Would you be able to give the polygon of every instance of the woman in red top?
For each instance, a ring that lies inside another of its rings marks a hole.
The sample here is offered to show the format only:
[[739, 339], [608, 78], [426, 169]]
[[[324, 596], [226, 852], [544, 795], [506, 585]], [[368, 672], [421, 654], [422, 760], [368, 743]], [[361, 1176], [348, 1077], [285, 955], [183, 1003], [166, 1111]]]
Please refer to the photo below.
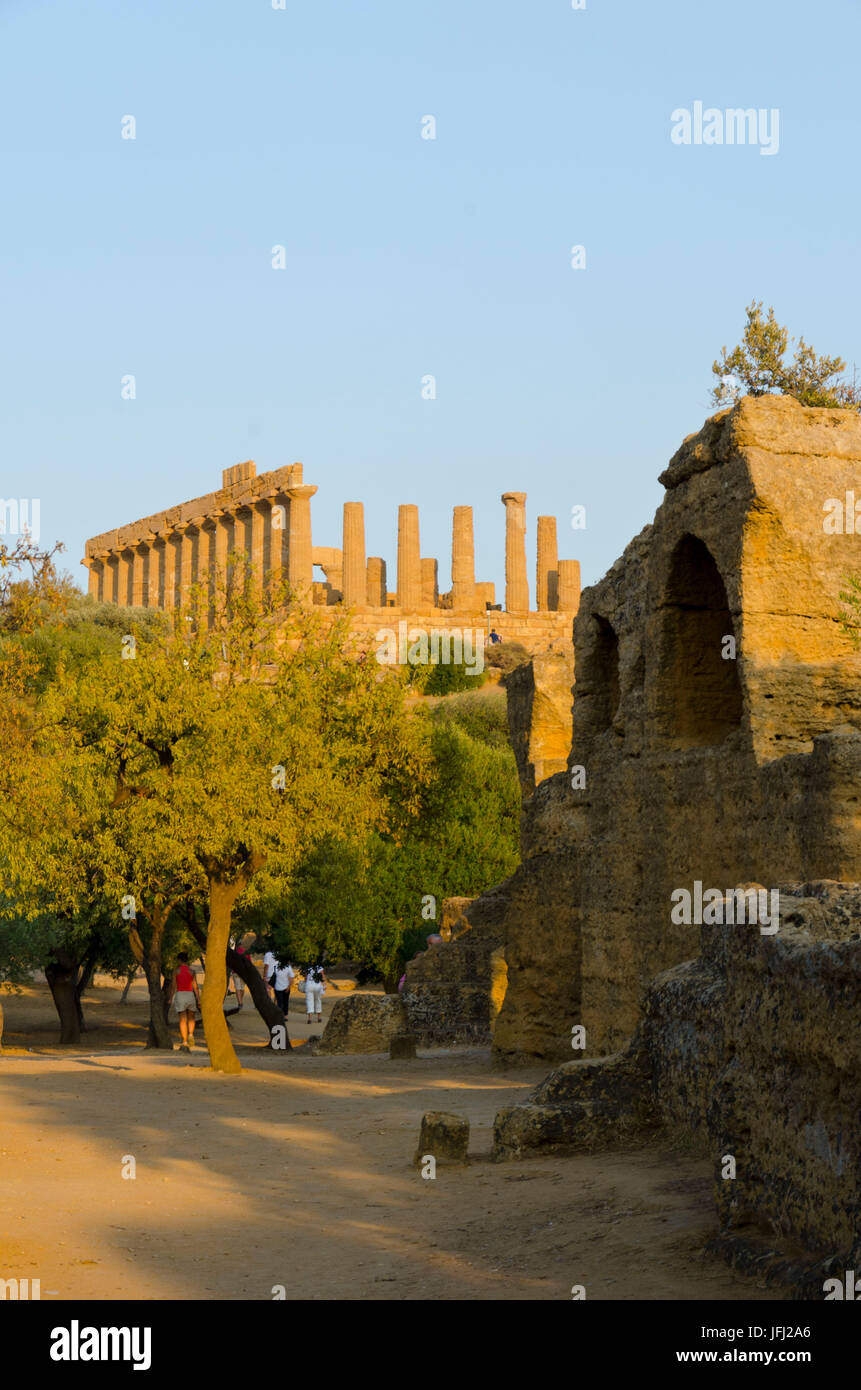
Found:
[[195, 1009], [200, 1007], [200, 998], [195, 974], [189, 967], [187, 953], [181, 952], [178, 956], [179, 964], [175, 972], [174, 981], [173, 1005], [178, 1014], [181, 1039], [180, 1050], [189, 1051], [194, 1047]]

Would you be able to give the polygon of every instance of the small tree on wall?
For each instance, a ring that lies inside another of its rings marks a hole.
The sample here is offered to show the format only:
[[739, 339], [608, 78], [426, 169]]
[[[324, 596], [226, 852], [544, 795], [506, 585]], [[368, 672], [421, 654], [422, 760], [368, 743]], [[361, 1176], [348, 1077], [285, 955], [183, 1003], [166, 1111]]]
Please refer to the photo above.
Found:
[[723, 346], [721, 358], [713, 362], [712, 371], [719, 381], [712, 391], [712, 403], [718, 407], [731, 405], [743, 395], [787, 394], [804, 405], [861, 410], [861, 393], [854, 380], [850, 383], [839, 379], [847, 364], [841, 357], [817, 356], [814, 349], [801, 338], [792, 341], [795, 350], [791, 361], [785, 361], [789, 340], [788, 329], [777, 322], [773, 307], [764, 315], [762, 301], [752, 301], [746, 310], [746, 323], [741, 343], [730, 352]]

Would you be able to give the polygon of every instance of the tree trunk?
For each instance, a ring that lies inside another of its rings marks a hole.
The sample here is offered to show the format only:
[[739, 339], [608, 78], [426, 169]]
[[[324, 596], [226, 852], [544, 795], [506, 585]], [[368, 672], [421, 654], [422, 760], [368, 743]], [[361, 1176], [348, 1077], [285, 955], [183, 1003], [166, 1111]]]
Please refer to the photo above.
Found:
[[144, 971], [150, 1000], [150, 1015], [146, 1048], [173, 1050], [167, 1015], [168, 1008], [167, 995], [169, 987], [163, 984], [162, 973], [162, 943], [170, 906], [152, 909], [148, 915], [150, 922], [150, 939], [146, 948], [135, 922], [129, 923], [129, 939], [133, 955]]
[[98, 946], [94, 945], [87, 953], [80, 969], [80, 974], [75, 987], [75, 1000], [80, 1032], [87, 1031], [81, 1003], [83, 993], [92, 980], [98, 955]]
[[146, 978], [150, 1000], [150, 1015], [146, 1048], [172, 1049], [173, 1045], [168, 1022], [168, 1006], [162, 981], [162, 974], [159, 966], [155, 966], [148, 957], [143, 966]]
[[128, 974], [119, 1003], [122, 1004], [126, 1003], [130, 988], [136, 977], [137, 971], [137, 965]]
[[210, 877], [209, 920], [207, 936], [205, 981], [201, 997], [201, 1010], [205, 1036], [212, 1070], [233, 1074], [241, 1072], [241, 1066], [232, 1043], [223, 1009], [227, 980], [226, 961], [233, 903], [247, 880], [229, 883]]
[[80, 1044], [80, 1024], [79, 1009], [76, 991], [78, 972], [78, 963], [62, 949], [55, 952], [55, 958], [46, 965], [45, 974], [60, 1021], [60, 1044]]
[[277, 1003], [272, 997], [260, 973], [248, 957], [228, 948], [227, 953], [227, 965], [246, 985], [258, 1012], [266, 1025], [269, 1035], [269, 1048], [273, 1046], [273, 1027], [283, 1027], [285, 1034], [285, 1048], [277, 1050], [292, 1050], [287, 1027], [287, 1019]]

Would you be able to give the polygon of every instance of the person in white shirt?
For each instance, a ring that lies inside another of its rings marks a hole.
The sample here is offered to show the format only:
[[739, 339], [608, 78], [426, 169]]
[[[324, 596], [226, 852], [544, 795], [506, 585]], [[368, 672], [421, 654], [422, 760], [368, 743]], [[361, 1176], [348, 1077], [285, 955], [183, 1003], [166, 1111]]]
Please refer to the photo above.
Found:
[[295, 975], [295, 971], [289, 962], [278, 957], [276, 961], [276, 967], [274, 975], [274, 991], [276, 1000], [286, 1018], [288, 1013], [290, 988]]
[[277, 964], [274, 952], [270, 949], [265, 952], [263, 959], [263, 971], [264, 981], [268, 988], [275, 989], [275, 973], [277, 969]]
[[307, 1022], [311, 1023], [313, 1019], [313, 1013], [317, 1014], [317, 1022], [322, 1022], [322, 995], [324, 991], [326, 982], [324, 970], [319, 962], [306, 968], [304, 987], [306, 998]]

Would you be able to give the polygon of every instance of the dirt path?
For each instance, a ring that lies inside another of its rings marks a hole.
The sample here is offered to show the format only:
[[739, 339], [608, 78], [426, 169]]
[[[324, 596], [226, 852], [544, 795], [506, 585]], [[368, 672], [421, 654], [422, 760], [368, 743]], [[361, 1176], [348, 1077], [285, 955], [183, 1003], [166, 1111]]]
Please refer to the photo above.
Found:
[[[206, 1053], [149, 1053], [127, 1044], [146, 1022], [145, 997], [119, 1010], [117, 987], [104, 985], [86, 1011], [103, 1023], [79, 1052], [54, 1047], [43, 986], [5, 1002], [8, 1043], [19, 1047], [0, 1058], [0, 1278], [40, 1278], [43, 1299], [271, 1299], [277, 1285], [290, 1297], [329, 1299], [569, 1299], [576, 1283], [593, 1299], [775, 1297], [698, 1251], [714, 1227], [708, 1166], [696, 1159], [656, 1149], [580, 1158], [537, 1159], [502, 1165], [487, 1162], [494, 1112], [522, 1096], [547, 1072], [543, 1066], [503, 1074], [493, 1069], [485, 1050], [437, 1050], [401, 1064], [384, 1057], [313, 1057], [305, 1046], [279, 1057], [259, 1045], [266, 1031], [254, 1012], [244, 1013], [233, 1030], [245, 1071], [232, 1079], [210, 1073]], [[422, 1113], [434, 1108], [469, 1116], [476, 1162], [424, 1180], [411, 1163]], [[302, 1018], [293, 1035], [311, 1032]]]

